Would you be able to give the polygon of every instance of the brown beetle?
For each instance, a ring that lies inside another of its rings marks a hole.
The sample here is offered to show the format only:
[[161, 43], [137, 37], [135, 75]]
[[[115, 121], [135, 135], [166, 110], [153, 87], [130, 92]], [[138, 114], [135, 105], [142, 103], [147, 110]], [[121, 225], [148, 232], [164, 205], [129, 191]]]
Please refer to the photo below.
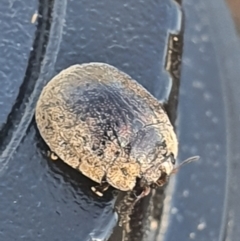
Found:
[[117, 189], [124, 191], [133, 190], [136, 184], [136, 179], [140, 180], [140, 185], [147, 191], [151, 185], [163, 185], [173, 170], [178, 151], [178, 142], [173, 128], [166, 113], [157, 99], [153, 97], [150, 93], [128, 75], [107, 64], [101, 63], [88, 63], [90, 64], [75, 65], [63, 70], [46, 85], [41, 94], [36, 107], [36, 122], [41, 135], [51, 150], [66, 163], [101, 185], [91, 188], [100, 196], [102, 191], [106, 190], [109, 184]]

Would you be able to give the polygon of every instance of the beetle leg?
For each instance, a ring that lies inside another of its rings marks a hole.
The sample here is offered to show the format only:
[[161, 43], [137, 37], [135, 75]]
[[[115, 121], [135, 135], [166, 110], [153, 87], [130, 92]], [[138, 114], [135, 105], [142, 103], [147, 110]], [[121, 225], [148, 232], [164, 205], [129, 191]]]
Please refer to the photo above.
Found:
[[150, 193], [151, 189], [149, 186], [145, 186], [142, 192], [139, 196], [141, 198], [145, 197], [146, 196]]
[[168, 180], [168, 176], [169, 177], [164, 171], [162, 175], [158, 180], [157, 179], [156, 185], [159, 187], [163, 186]]
[[47, 153], [51, 160], [54, 161], [58, 160], [59, 158], [54, 152], [50, 151], [47, 152], [49, 153]]
[[106, 182], [107, 183], [103, 183], [97, 186], [95, 186], [91, 187], [91, 190], [96, 194], [101, 197], [103, 196], [103, 192], [104, 192], [108, 189], [110, 185]]
[[151, 189], [149, 186], [145, 186], [143, 189], [143, 190], [140, 195], [136, 196], [136, 198], [133, 204], [133, 206], [141, 199], [146, 196], [150, 193]]

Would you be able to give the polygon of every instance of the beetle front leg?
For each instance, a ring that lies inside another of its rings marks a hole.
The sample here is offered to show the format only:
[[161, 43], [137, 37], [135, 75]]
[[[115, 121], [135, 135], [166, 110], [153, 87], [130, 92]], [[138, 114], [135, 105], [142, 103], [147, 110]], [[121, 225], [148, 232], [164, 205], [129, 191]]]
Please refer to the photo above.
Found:
[[104, 192], [108, 189], [110, 185], [106, 182], [104, 183], [103, 183], [99, 185], [91, 187], [91, 190], [97, 195], [101, 197], [103, 196], [103, 192]]
[[54, 152], [50, 151], [47, 152], [48, 158], [49, 156], [52, 161], [57, 161], [59, 158]]
[[151, 189], [149, 186], [145, 186], [142, 191], [140, 195], [136, 196], [136, 198], [134, 202], [133, 206], [141, 199], [146, 196], [150, 193]]

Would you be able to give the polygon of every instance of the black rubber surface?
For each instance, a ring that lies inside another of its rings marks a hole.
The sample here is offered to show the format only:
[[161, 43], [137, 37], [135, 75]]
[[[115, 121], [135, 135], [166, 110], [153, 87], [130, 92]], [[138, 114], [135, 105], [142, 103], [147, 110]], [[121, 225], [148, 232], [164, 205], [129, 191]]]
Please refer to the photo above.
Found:
[[[130, 221], [130, 232], [125, 235], [125, 240], [169, 241], [182, 240], [236, 241], [240, 235], [238, 225], [240, 221], [240, 194], [238, 186], [240, 182], [240, 158], [239, 105], [240, 48], [232, 20], [224, 2], [220, 0], [195, 2], [184, 0], [182, 6], [184, 16], [182, 25], [182, 15], [180, 6], [174, 0], [148, 1], [102, 1], [46, 0], [26, 2], [16, 0], [11, 2], [7, 1], [0, 5], [0, 170], [0, 240], [59, 240], [78, 240], [82, 241], [97, 240], [122, 241], [122, 228], [116, 228], [117, 218], [114, 208], [117, 196], [111, 189], [101, 198], [96, 197], [90, 190], [92, 182], [60, 161], [52, 162], [47, 156], [47, 147], [40, 137], [33, 118], [35, 103], [43, 87], [55, 73], [73, 64], [88, 62], [105, 62], [113, 65], [126, 72], [138, 81], [160, 100], [168, 100], [166, 106], [173, 121], [177, 118], [175, 123], [180, 143], [179, 161], [193, 155], [201, 155], [200, 161], [185, 166], [171, 180], [166, 191], [166, 197], [163, 203], [163, 189], [151, 194], [136, 206]], [[180, 83], [178, 77], [178, 66], [181, 61], [177, 53], [180, 49], [183, 36], [182, 69]], [[35, 11], [40, 12], [36, 24], [31, 24], [31, 18]], [[123, 200], [120, 193], [117, 202]], [[178, 100], [178, 110], [174, 109]], [[174, 35], [177, 39], [174, 45]]]
[[0, 45], [0, 51], [1, 55], [0, 62], [0, 77], [1, 81], [0, 96], [0, 129], [6, 121], [6, 118], [11, 110], [16, 100], [19, 89], [24, 79], [25, 74], [31, 49], [32, 49], [36, 27], [30, 23], [32, 14], [38, 9], [38, 1], [31, 1], [31, 5], [25, 1], [14, 1], [2, 0], [0, 7], [0, 15], [1, 19], [0, 30], [1, 34]]

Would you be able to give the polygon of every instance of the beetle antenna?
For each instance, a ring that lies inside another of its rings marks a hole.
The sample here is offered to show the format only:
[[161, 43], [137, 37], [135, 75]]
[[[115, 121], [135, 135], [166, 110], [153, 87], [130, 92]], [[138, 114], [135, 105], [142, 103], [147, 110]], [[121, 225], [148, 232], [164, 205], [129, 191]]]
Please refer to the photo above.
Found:
[[190, 157], [185, 160], [176, 167], [173, 169], [172, 173], [176, 173], [183, 165], [188, 164], [192, 162], [197, 161], [200, 159], [200, 156], [192, 156], [194, 157]]

